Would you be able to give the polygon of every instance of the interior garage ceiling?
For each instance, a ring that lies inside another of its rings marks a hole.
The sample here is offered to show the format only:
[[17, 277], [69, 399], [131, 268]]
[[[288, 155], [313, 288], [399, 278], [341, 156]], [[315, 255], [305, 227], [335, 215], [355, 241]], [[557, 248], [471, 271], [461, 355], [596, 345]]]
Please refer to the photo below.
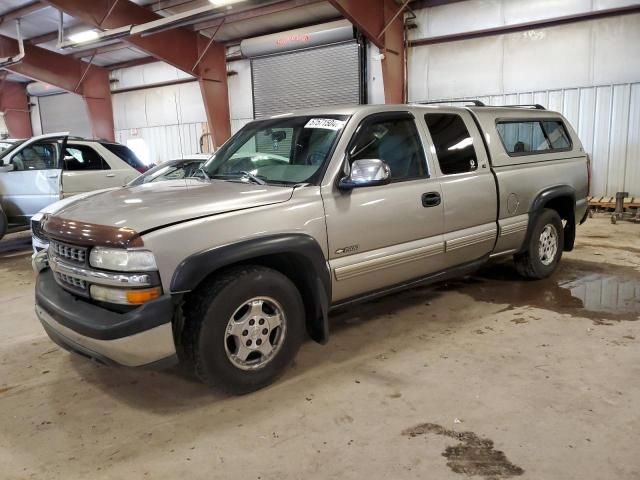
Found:
[[[210, 37], [214, 35], [217, 42], [236, 44], [241, 39], [304, 26], [340, 18], [339, 12], [325, 0], [274, 0], [269, 1], [238, 3], [225, 15], [188, 27]], [[59, 11], [36, 0], [4, 0], [0, 8], [0, 35], [17, 38], [16, 26], [14, 14], [22, 9], [26, 13], [20, 16], [22, 36], [28, 42], [65, 55], [70, 55], [103, 67], [114, 68], [149, 58], [147, 54], [119, 40], [101, 43], [92, 47], [61, 50], [57, 48]], [[207, 0], [133, 0], [138, 4], [142, 5], [165, 17], [184, 12], [212, 4]], [[92, 28], [70, 16], [63, 14], [65, 36], [84, 31]], [[10, 74], [12, 80], [29, 81], [15, 74]]]
[[[237, 43], [242, 39], [319, 23], [341, 18], [340, 14], [327, 0], [245, 0], [234, 5], [226, 15], [188, 27], [210, 37], [214, 34], [216, 41], [229, 44]], [[38, 0], [3, 0], [0, 6], [0, 35], [17, 38], [15, 18], [20, 17], [23, 38], [44, 48], [81, 59], [103, 67], [116, 68], [149, 58], [147, 54], [119, 40], [107, 42], [84, 49], [62, 50], [57, 48], [59, 14], [58, 10]], [[131, 0], [138, 4], [144, 6], [165, 17], [210, 5], [209, 0]], [[70, 16], [63, 14], [63, 20], [65, 35], [81, 32], [91, 28]], [[421, 8], [455, 2], [460, 0], [414, 0], [409, 3], [414, 8]], [[28, 81], [27, 79], [10, 73], [11, 80]], [[399, 6], [405, 1], [396, 0]]]

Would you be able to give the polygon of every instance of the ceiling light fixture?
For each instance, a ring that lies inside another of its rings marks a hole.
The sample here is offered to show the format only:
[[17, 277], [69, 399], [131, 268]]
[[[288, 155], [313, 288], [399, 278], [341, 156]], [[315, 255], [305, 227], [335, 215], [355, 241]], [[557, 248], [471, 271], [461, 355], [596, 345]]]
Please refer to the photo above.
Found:
[[97, 39], [100, 35], [98, 31], [94, 30], [88, 30], [84, 31], [69, 35], [69, 40], [74, 43], [83, 43], [92, 41]]
[[244, 1], [245, 0], [209, 0], [210, 3], [217, 7], [221, 7], [230, 5]]

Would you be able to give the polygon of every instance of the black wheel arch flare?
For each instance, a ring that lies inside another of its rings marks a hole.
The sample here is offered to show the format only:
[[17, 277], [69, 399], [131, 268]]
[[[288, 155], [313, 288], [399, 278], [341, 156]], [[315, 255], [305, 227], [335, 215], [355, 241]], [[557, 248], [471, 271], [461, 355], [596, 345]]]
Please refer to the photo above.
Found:
[[331, 278], [323, 250], [314, 238], [304, 233], [285, 233], [258, 237], [231, 244], [211, 248], [191, 255], [182, 261], [173, 274], [170, 286], [171, 292], [178, 294], [194, 290], [209, 276], [220, 270], [234, 265], [255, 263], [272, 267], [289, 276], [299, 289], [305, 305], [306, 327], [312, 339], [323, 344], [328, 341], [328, 313], [331, 300]]
[[[540, 192], [533, 201], [529, 212], [529, 216], [527, 232], [523, 247], [524, 249], [528, 245], [539, 213], [543, 208], [552, 208], [558, 211], [561, 217], [567, 221], [564, 230], [564, 251], [571, 251], [574, 245], [576, 229], [575, 213], [576, 207], [576, 192], [574, 188], [568, 185], [557, 185], [546, 189]], [[571, 212], [560, 212], [555, 204], [559, 201], [563, 201], [570, 205]]]

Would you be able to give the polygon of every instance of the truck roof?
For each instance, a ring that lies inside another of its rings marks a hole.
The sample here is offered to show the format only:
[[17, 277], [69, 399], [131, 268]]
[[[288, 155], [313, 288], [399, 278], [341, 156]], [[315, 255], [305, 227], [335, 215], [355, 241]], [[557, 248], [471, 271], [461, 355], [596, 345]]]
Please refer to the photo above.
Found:
[[481, 106], [469, 104], [465, 105], [426, 104], [414, 103], [408, 103], [406, 104], [387, 104], [353, 105], [335, 106], [297, 110], [293, 110], [289, 113], [275, 115], [267, 118], [277, 118], [287, 116], [300, 116], [311, 115], [315, 116], [326, 115], [353, 115], [357, 113], [374, 113], [384, 111], [391, 111], [409, 108], [413, 110], [417, 109], [427, 111], [436, 111], [441, 109], [462, 111], [469, 110], [479, 113], [500, 116], [506, 113], [517, 113], [523, 116], [530, 116], [534, 117], [539, 116], [559, 115], [559, 113], [540, 108], [536, 108], [534, 105], [528, 106]]

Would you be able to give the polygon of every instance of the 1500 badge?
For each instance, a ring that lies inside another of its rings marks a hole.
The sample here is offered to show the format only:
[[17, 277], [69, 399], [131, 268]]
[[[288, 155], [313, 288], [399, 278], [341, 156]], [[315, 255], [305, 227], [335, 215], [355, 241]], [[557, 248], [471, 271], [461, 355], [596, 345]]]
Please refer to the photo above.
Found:
[[355, 244], [357, 245], [352, 245], [341, 248], [336, 250], [334, 254], [339, 255], [347, 253], [351, 253], [355, 252], [359, 249], [359, 245]]

